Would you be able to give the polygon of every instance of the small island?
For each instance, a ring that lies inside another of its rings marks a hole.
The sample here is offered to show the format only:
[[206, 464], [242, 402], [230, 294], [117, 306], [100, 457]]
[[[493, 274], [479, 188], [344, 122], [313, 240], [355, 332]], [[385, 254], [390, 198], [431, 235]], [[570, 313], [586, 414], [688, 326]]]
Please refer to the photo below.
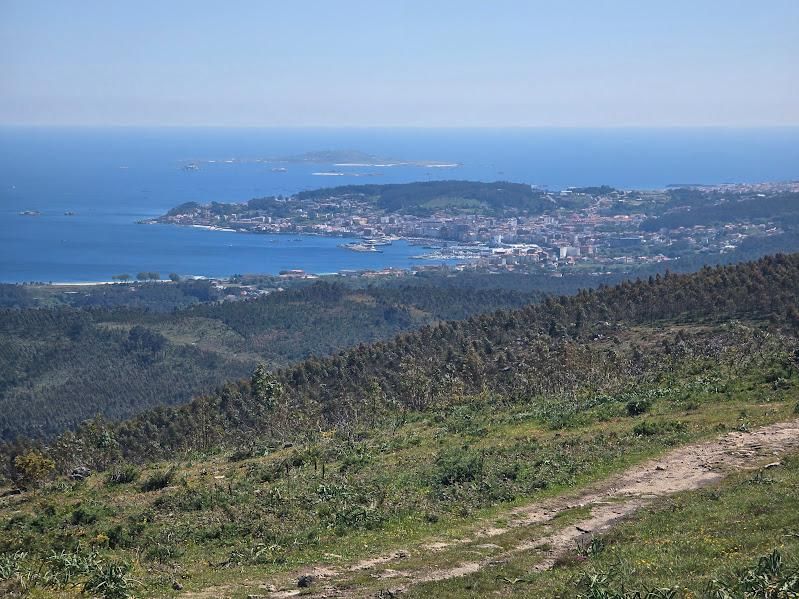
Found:
[[[227, 164], [262, 163], [280, 165], [304, 164], [311, 165], [328, 165], [345, 168], [356, 167], [378, 167], [382, 168], [401, 167], [440, 168], [456, 168], [460, 166], [458, 162], [442, 160], [413, 160], [383, 157], [355, 150], [322, 150], [293, 155], [259, 158], [239, 158], [192, 160], [183, 163], [181, 168], [185, 171], [194, 171], [199, 170], [201, 164]], [[286, 172], [286, 166], [276, 166], [270, 169], [274, 172]]]

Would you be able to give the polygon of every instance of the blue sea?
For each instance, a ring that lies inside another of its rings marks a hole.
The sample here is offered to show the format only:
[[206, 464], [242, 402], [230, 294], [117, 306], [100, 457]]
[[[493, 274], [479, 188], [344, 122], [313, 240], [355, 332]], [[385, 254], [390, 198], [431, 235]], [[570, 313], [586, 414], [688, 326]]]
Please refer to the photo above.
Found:
[[[272, 273], [296, 267], [313, 273], [417, 264], [418, 249], [401, 242], [385, 248], [382, 254], [355, 253], [336, 246], [346, 240], [304, 236], [239, 234], [162, 225], [138, 225], [136, 221], [158, 215], [184, 201], [228, 202], [341, 184], [404, 182], [435, 179], [508, 180], [559, 189], [574, 186], [607, 184], [622, 188], [661, 188], [671, 184], [758, 182], [799, 179], [799, 128], [745, 129], [305, 129], [123, 128], [101, 129], [42, 128], [0, 128], [0, 281], [88, 282], [109, 280], [113, 274], [149, 271], [187, 275], [224, 276], [239, 273]], [[454, 169], [413, 166], [338, 167], [330, 164], [294, 163], [279, 165], [253, 161], [327, 150], [354, 150], [393, 160], [459, 163]], [[335, 170], [346, 173], [342, 176], [318, 176], [313, 173]], [[200, 170], [186, 171], [182, 166], [198, 160]], [[35, 210], [39, 216], [20, 215]]]

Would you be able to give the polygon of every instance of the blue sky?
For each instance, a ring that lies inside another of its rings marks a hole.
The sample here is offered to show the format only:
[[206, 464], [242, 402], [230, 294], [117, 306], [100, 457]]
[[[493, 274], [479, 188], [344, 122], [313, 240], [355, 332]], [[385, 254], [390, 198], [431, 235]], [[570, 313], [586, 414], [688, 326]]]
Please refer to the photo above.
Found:
[[742, 126], [799, 125], [799, 0], [588, 1], [335, 1], [93, 1], [0, 0], [0, 124], [292, 126], [690, 126], [699, 125]]

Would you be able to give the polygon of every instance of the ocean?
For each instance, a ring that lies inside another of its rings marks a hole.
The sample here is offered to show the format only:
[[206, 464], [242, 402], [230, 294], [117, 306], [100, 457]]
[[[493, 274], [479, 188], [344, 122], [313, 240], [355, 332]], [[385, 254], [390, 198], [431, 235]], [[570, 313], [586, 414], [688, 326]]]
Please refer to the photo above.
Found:
[[[673, 184], [704, 184], [794, 180], [799, 178], [799, 128], [743, 129], [307, 129], [124, 128], [92, 129], [5, 127], [0, 131], [0, 282], [88, 282], [109, 280], [115, 274], [148, 271], [186, 275], [223, 276], [239, 273], [274, 273], [295, 267], [313, 273], [419, 264], [419, 249], [398, 241], [379, 254], [356, 253], [336, 246], [346, 240], [307, 236], [242, 234], [160, 225], [138, 225], [136, 221], [161, 214], [184, 201], [228, 202], [341, 184], [404, 182], [435, 179], [506, 180], [561, 189], [571, 186], [606, 184], [622, 188], [654, 189]], [[255, 161], [326, 150], [363, 152], [387, 159], [460, 164], [453, 168], [417, 166], [336, 166], [332, 164], [289, 163], [278, 165]], [[183, 165], [197, 161], [199, 170], [184, 170]], [[343, 176], [320, 176], [313, 173], [339, 171]], [[38, 216], [22, 215], [23, 211], [38, 211]]]

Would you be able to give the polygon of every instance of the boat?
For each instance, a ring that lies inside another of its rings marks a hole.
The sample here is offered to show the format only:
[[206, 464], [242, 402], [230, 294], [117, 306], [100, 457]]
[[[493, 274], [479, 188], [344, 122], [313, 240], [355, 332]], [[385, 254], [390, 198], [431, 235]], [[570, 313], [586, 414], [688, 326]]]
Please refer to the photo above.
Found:
[[19, 213], [20, 215], [31, 216], [37, 216], [41, 214], [41, 212], [37, 210], [24, 210]]
[[364, 238], [363, 241], [364, 244], [374, 246], [387, 246], [392, 245], [393, 241], [387, 238]]
[[374, 246], [370, 244], [353, 242], [354, 243], [349, 243], [341, 244], [338, 246], [352, 251], [367, 253], [382, 253], [383, 251]]

